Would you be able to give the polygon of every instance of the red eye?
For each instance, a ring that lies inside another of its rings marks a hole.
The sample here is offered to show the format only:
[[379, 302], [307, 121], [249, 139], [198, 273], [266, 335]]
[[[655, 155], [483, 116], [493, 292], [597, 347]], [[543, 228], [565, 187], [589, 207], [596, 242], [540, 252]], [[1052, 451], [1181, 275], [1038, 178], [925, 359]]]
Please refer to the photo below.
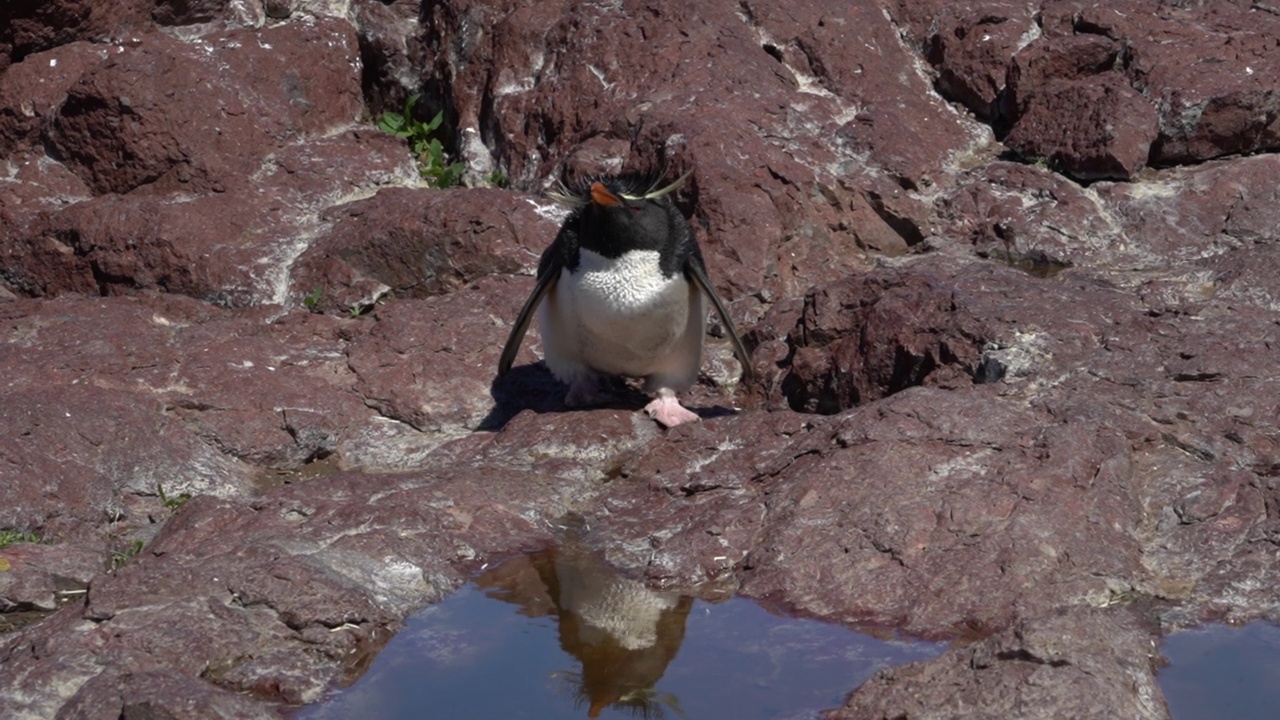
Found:
[[633, 214], [640, 212], [640, 207], [636, 206], [629, 206], [629, 208]]

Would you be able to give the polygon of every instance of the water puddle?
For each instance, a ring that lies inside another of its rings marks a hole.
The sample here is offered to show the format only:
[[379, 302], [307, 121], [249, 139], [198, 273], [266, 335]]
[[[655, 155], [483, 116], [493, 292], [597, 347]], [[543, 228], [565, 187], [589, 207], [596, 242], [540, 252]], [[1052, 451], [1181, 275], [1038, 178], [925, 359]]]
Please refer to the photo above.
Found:
[[716, 603], [651, 590], [610, 570], [588, 551], [569, 545], [512, 559], [482, 574], [475, 582], [407, 621], [405, 628], [392, 639], [358, 682], [293, 715], [296, 720], [384, 719], [433, 717], [529, 719], [606, 718], [686, 718], [731, 717], [743, 720], [798, 720], [818, 717], [882, 667], [931, 658], [943, 652], [945, 644], [876, 639], [836, 625], [772, 614], [752, 601], [736, 598]]
[[1159, 673], [1159, 679], [1173, 720], [1273, 720], [1280, 712], [1280, 628], [1266, 623], [1253, 623], [1242, 627], [1209, 625], [1166, 636], [1161, 651], [1171, 664]]

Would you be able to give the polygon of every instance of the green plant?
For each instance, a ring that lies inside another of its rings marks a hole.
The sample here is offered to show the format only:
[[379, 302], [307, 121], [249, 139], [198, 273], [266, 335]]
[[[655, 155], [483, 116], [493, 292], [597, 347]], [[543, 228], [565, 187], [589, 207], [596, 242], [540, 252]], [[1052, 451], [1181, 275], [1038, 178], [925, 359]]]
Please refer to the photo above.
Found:
[[486, 179], [486, 184], [492, 187], [499, 188], [508, 188], [509, 180], [506, 174], [499, 170], [494, 170]]
[[0, 531], [0, 548], [6, 547], [18, 543], [38, 543], [42, 540], [33, 533], [25, 530], [8, 529], [4, 529]]
[[135, 539], [131, 543], [125, 550], [113, 552], [111, 556], [111, 570], [115, 570], [124, 565], [130, 559], [138, 555], [145, 545], [144, 541], [140, 539]]
[[191, 499], [191, 493], [181, 493], [175, 496], [168, 496], [164, 490], [162, 485], [157, 482], [157, 492], [163, 505], [168, 509], [172, 511], [180, 507], [186, 502]]
[[418, 160], [420, 175], [432, 187], [442, 188], [458, 185], [466, 168], [462, 163], [449, 163], [440, 140], [432, 136], [443, 122], [443, 111], [438, 112], [430, 121], [424, 122], [413, 117], [413, 109], [420, 98], [419, 93], [408, 97], [403, 113], [386, 111], [377, 119], [377, 125], [381, 130], [409, 140], [413, 155]]
[[310, 312], [318, 312], [318, 306], [323, 294], [323, 290], [321, 287], [317, 286], [303, 298], [303, 304]]

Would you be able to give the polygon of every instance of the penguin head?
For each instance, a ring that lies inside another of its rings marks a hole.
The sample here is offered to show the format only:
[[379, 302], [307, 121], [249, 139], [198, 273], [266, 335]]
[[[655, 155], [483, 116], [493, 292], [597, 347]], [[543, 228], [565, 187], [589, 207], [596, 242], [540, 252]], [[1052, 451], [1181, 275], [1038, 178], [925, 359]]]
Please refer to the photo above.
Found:
[[610, 258], [617, 258], [630, 251], [639, 250], [662, 251], [670, 246], [673, 232], [673, 213], [678, 217], [678, 212], [665, 196], [651, 197], [630, 197], [615, 183], [595, 181], [589, 187], [590, 201], [582, 210], [580, 240], [583, 247]]

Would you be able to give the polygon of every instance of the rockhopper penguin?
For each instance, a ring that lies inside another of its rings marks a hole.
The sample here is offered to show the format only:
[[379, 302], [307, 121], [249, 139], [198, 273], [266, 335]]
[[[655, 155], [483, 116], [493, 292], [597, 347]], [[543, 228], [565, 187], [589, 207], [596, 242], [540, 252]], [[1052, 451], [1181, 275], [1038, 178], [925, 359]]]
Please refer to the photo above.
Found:
[[629, 175], [591, 179], [556, 198], [575, 207], [541, 257], [535, 287], [517, 317], [499, 360], [499, 377], [509, 370], [536, 309], [548, 367], [556, 377], [570, 386], [564, 403], [572, 408], [598, 403], [609, 398], [600, 385], [604, 375], [644, 378], [644, 391], [654, 397], [644, 411], [667, 428], [700, 419], [677, 401], [676, 393], [687, 391], [696, 380], [701, 363], [706, 313], [704, 297], [709, 299], [721, 319], [746, 374], [750, 373], [749, 357], [724, 306], [709, 281], [702, 255], [686, 219], [667, 196], [687, 179], [688, 173], [661, 190], [641, 176]]

